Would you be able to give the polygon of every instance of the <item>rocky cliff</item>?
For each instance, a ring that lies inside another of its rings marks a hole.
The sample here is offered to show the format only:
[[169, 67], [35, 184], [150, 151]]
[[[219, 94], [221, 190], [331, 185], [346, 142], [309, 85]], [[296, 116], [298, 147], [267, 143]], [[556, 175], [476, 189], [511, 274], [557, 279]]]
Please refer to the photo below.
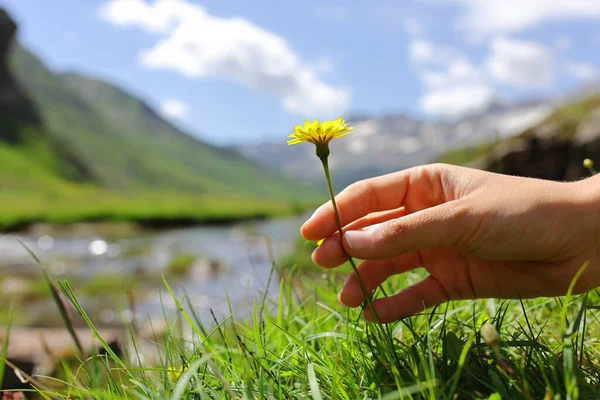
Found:
[[9, 54], [14, 44], [14, 40], [17, 30], [17, 25], [4, 10], [0, 9], [0, 128], [0, 139], [12, 143], [17, 143], [23, 139], [22, 134], [26, 126], [39, 126], [41, 122], [38, 111], [31, 99], [27, 96], [19, 85], [13, 78], [9, 70]]

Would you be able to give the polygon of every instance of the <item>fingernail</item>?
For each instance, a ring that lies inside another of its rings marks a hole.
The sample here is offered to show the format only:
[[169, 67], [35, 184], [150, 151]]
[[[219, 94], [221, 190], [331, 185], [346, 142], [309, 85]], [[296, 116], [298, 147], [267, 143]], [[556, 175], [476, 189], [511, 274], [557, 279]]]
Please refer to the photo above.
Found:
[[357, 250], [361, 250], [367, 248], [372, 245], [372, 238], [371, 233], [367, 230], [362, 230], [360, 231], [348, 231], [345, 233], [345, 237], [348, 244], [352, 249]]
[[366, 317], [366, 310], [361, 313], [361, 317], [364, 321], [369, 322], [370, 322]]
[[305, 228], [305, 226], [309, 220], [308, 220], [304, 222], [300, 228], [300, 232], [301, 231]]
[[342, 291], [341, 289], [337, 295], [337, 300], [339, 304], [344, 305], [346, 305], [342, 302], [341, 298], [341, 294], [342, 296], [343, 288]]
[[367, 322], [374, 322], [369, 312], [369, 317], [367, 317], [367, 310], [364, 310], [361, 314], [362, 319]]
[[319, 209], [318, 207], [311, 215], [303, 224], [301, 228], [301, 229], [304, 228], [304, 227], [315, 215]]

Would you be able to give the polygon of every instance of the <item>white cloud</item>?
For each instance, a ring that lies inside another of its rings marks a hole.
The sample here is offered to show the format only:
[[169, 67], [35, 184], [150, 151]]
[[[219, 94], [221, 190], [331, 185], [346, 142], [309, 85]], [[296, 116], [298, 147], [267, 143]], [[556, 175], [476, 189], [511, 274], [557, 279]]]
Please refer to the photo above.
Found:
[[424, 39], [418, 38], [411, 41], [409, 45], [409, 54], [412, 61], [417, 63], [430, 64], [445, 64], [455, 56], [455, 51], [447, 47], [436, 45], [432, 42]]
[[[409, 58], [418, 69], [419, 76], [425, 88], [425, 92], [420, 101], [421, 109], [428, 114], [446, 117], [455, 117], [482, 109], [490, 103], [499, 87], [506, 84], [519, 89], [538, 89], [551, 87], [556, 79], [557, 60], [553, 57], [570, 50], [573, 44], [567, 35], [555, 35], [549, 47], [539, 43], [510, 38], [505, 34], [519, 32], [553, 21], [583, 20], [600, 20], [600, 0], [505, 0], [501, 1], [473, 0], [421, 0], [425, 2], [446, 2], [459, 3], [460, 9], [456, 25], [467, 35], [466, 40], [489, 46], [489, 53], [473, 64], [457, 50], [423, 39], [416, 24], [413, 31], [410, 19], [402, 25], [412, 38], [409, 47]], [[590, 79], [600, 76], [600, 71], [587, 63], [566, 63], [561, 70], [578, 79]]]
[[431, 60], [435, 54], [435, 50], [433, 44], [430, 42], [422, 39], [412, 40], [409, 47], [410, 56], [413, 61], [420, 62], [425, 62]]
[[550, 86], [554, 80], [554, 60], [550, 51], [543, 45], [533, 42], [516, 40], [504, 38], [497, 38], [492, 43], [492, 52], [487, 62], [488, 69], [492, 77], [500, 82], [520, 88], [540, 88]]
[[187, 104], [179, 100], [175, 99], [166, 99], [161, 103], [160, 108], [160, 113], [165, 117], [171, 119], [179, 119], [183, 118], [189, 114], [190, 108]]
[[564, 66], [565, 71], [575, 79], [584, 81], [588, 80], [592, 80], [598, 76], [598, 72], [596, 68], [592, 65], [588, 63], [582, 62], [567, 62]]
[[402, 25], [405, 31], [411, 36], [418, 36], [423, 34], [424, 32], [424, 28], [422, 24], [414, 17], [407, 17], [402, 21]]
[[420, 101], [420, 105], [423, 111], [428, 114], [448, 118], [456, 118], [468, 113], [479, 111], [483, 109], [490, 104], [493, 98], [493, 92], [486, 84], [470, 84], [459, 84], [452, 86], [433, 89], [425, 94]]
[[456, 56], [444, 69], [426, 69], [420, 76], [422, 81], [427, 88], [426, 92], [420, 100], [420, 107], [425, 113], [433, 116], [454, 119], [469, 113], [479, 111], [489, 105], [493, 98], [493, 92], [487, 82], [488, 77], [482, 68], [473, 64], [466, 58], [462, 56]]
[[474, 65], [467, 59], [460, 57], [451, 62], [446, 70], [425, 70], [421, 76], [423, 83], [428, 87], [433, 88], [437, 88], [457, 85], [458, 84], [482, 82], [484, 78], [483, 75], [483, 71], [479, 67]]
[[242, 18], [221, 18], [210, 15], [203, 7], [184, 0], [159, 0], [149, 3], [144, 0], [109, 0], [100, 9], [99, 14], [101, 18], [115, 25], [136, 27], [159, 36], [159, 40], [150, 48], [140, 52], [140, 63], [147, 68], [175, 71], [189, 78], [200, 78], [217, 77], [235, 81], [252, 90], [276, 94], [281, 97], [283, 109], [291, 113], [313, 116], [337, 114], [345, 110], [350, 103], [351, 95], [350, 90], [325, 83], [314, 67], [302, 62], [299, 55], [292, 50], [285, 39]]
[[572, 46], [572, 42], [570, 38], [564, 35], [560, 35], [555, 39], [554, 46], [557, 50], [561, 52], [565, 52], [570, 50]]
[[193, 5], [188, 4], [183, 1], [159, 1], [153, 5], [149, 4], [144, 0], [110, 0], [101, 7], [99, 11], [99, 16], [103, 19], [113, 24], [123, 26], [136, 25], [152, 33], [164, 33], [172, 27], [176, 22], [181, 14], [190, 11], [203, 13], [202, 9], [195, 10]]
[[499, 33], [510, 33], [519, 32], [538, 25], [544, 22], [575, 19], [600, 19], [600, 1], [596, 0], [504, 0], [500, 1], [484, 0], [451, 0], [463, 4], [466, 12], [458, 22], [458, 26], [477, 36], [486, 36]]
[[313, 14], [317, 19], [324, 20], [344, 21], [350, 18], [351, 14], [348, 8], [344, 6], [319, 5], [313, 8]]

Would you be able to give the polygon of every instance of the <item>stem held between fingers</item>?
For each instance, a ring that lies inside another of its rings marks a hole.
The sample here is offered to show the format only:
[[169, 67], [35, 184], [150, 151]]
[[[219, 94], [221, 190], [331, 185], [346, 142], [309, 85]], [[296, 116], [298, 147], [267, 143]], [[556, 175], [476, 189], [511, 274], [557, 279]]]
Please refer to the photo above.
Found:
[[[327, 156], [319, 157], [323, 165], [324, 170], [329, 192], [335, 216], [340, 239], [343, 244], [343, 232], [333, 190], [329, 169]], [[359, 282], [361, 288], [365, 297], [365, 302], [370, 309], [377, 323], [380, 323], [379, 319], [372, 303], [371, 294], [367, 290], [362, 279], [361, 278], [353, 259], [351, 255], [342, 247], [344, 252]]]

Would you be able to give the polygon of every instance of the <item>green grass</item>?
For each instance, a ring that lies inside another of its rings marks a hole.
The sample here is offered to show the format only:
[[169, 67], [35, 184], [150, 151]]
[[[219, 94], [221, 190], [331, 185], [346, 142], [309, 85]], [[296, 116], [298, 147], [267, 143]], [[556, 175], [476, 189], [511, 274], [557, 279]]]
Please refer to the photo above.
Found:
[[475, 146], [468, 147], [452, 150], [440, 156], [436, 159], [436, 162], [458, 165], [465, 165], [475, 160], [488, 155], [495, 148], [495, 143], [486, 143]]
[[[383, 328], [361, 321], [358, 310], [348, 310], [338, 305], [335, 299], [343, 278], [335, 270], [318, 275], [296, 274], [294, 265], [281, 265], [293, 273], [282, 274], [278, 294], [263, 297], [250, 306], [250, 315], [232, 315], [217, 324], [203, 324], [196, 318], [193, 305], [187, 299], [174, 297], [179, 313], [167, 319], [168, 332], [152, 341], [159, 355], [156, 362], [142, 361], [141, 346], [133, 331], [128, 346], [132, 355], [119, 357], [98, 337], [99, 344], [105, 346], [106, 354], [94, 354], [80, 362], [63, 363], [62, 380], [36, 379], [39, 395], [54, 398], [137, 399], [271, 398], [356, 399], [597, 399], [600, 380], [599, 346], [597, 340], [599, 329], [599, 294], [596, 290], [585, 296], [516, 301], [485, 300], [453, 302]], [[60, 281], [62, 292], [93, 329], [92, 316], [88, 316], [76, 300], [82, 290]], [[497, 352], [481, 338], [480, 329], [484, 323], [491, 323], [500, 333], [500, 346]], [[389, 294], [421, 278], [421, 273], [396, 277], [384, 287]]]
[[175, 192], [141, 192], [129, 193], [90, 188], [77, 190], [70, 193], [36, 192], [0, 192], [0, 231], [13, 229], [35, 222], [45, 222], [53, 224], [68, 224], [81, 221], [128, 221], [157, 226], [197, 223], [217, 223], [294, 214], [315, 204], [282, 201], [240, 196], [212, 195], [197, 195]]
[[[569, 140], [575, 135], [579, 124], [600, 106], [600, 96], [596, 95], [577, 100], [562, 107], [552, 114], [545, 122], [547, 124], [555, 124], [558, 128], [558, 138], [562, 140]], [[526, 131], [523, 135], [527, 135]]]

